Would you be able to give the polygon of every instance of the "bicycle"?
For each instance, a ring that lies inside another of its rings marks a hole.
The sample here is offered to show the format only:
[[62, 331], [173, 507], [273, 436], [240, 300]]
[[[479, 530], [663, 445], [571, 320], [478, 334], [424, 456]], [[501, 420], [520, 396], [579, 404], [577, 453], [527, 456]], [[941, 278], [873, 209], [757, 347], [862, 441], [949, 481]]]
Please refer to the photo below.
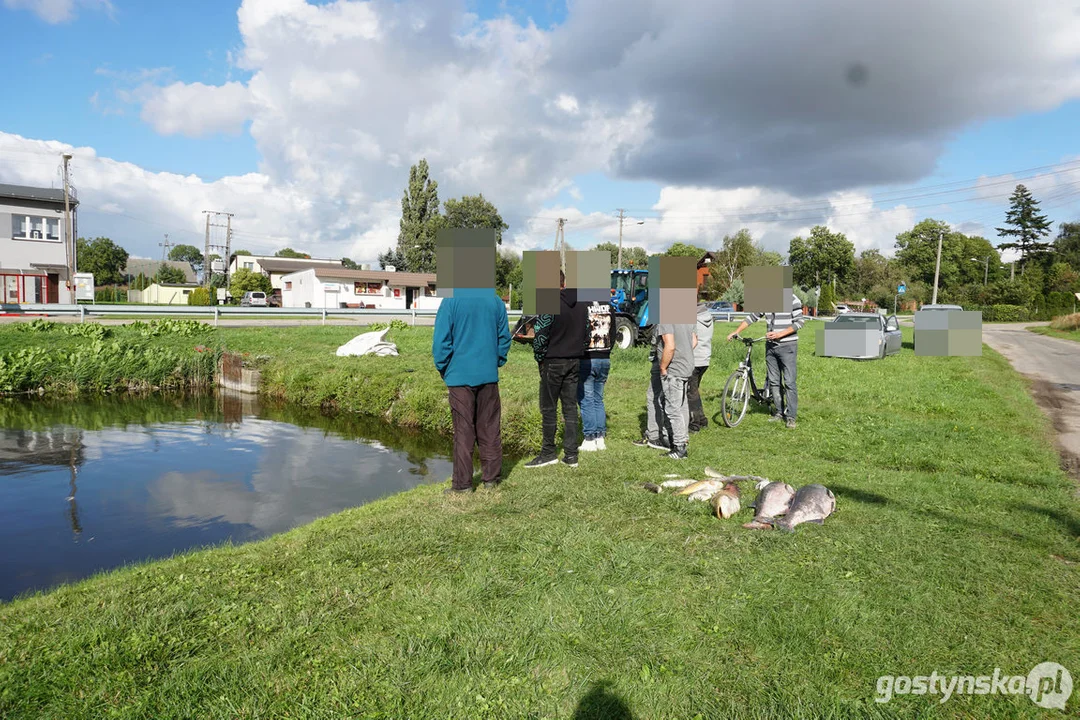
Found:
[[752, 364], [753, 345], [767, 338], [752, 339], [737, 336], [735, 337], [746, 345], [746, 356], [737, 369], [727, 379], [721, 399], [721, 415], [725, 425], [732, 428], [736, 427], [745, 415], [750, 399], [767, 406], [770, 402], [770, 396], [768, 384], [759, 390], [755, 380]]

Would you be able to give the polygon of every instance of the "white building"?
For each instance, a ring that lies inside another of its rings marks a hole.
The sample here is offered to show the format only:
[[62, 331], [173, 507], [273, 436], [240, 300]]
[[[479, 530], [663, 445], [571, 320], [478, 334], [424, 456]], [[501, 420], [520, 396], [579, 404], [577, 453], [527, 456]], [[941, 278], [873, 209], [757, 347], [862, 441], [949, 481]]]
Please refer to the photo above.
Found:
[[128, 292], [129, 301], [134, 303], [147, 304], [180, 305], [188, 305], [188, 296], [199, 286], [195, 284], [175, 284], [169, 283], [163, 284], [153, 283], [143, 290], [132, 290]]
[[[70, 304], [74, 302], [74, 289], [73, 278], [69, 278], [69, 240], [64, 220], [64, 194], [62, 190], [0, 184], [0, 303], [51, 303]], [[75, 208], [78, 204], [72, 195], [70, 205], [74, 223]]]
[[286, 275], [310, 268], [327, 269], [343, 269], [342, 260], [297, 258], [285, 258], [270, 256], [242, 255], [233, 255], [229, 267], [229, 274], [230, 278], [238, 269], [246, 269], [266, 275], [270, 278], [273, 290], [284, 290], [282, 279]]
[[310, 268], [282, 276], [282, 307], [405, 309], [436, 309], [441, 299], [436, 296], [436, 275], [432, 273], [412, 273], [388, 271], [350, 270], [339, 266], [335, 269], [325, 268]]

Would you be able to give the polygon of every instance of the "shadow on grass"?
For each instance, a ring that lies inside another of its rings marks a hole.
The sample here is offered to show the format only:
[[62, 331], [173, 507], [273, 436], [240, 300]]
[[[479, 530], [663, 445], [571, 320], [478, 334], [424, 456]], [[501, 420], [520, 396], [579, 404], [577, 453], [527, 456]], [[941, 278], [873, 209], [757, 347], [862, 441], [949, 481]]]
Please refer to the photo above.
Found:
[[890, 501], [883, 496], [878, 494], [844, 486], [834, 485], [829, 485], [829, 487], [839, 499], [850, 499], [864, 504], [881, 505], [888, 504]]
[[1046, 516], [1060, 524], [1069, 534], [1075, 538], [1080, 538], [1080, 521], [1071, 515], [1061, 511], [1028, 504], [1023, 504], [1018, 506], [1020, 510], [1034, 514], [1040, 514]]
[[[957, 526], [993, 534], [1016, 541], [1027, 547], [1035, 548], [1047, 553], [1058, 553], [1059, 549], [1043, 541], [1017, 531], [989, 523], [966, 519], [959, 516], [931, 509], [925, 508], [912, 511], [916, 514], [925, 516]], [[1070, 519], [1063, 519], [1059, 517], [1061, 513], [1043, 508], [1032, 506], [1026, 506], [1029, 511], [1048, 515], [1053, 518], [1064, 523], [1073, 523], [1066, 526], [1076, 532], [1075, 521]]]
[[573, 715], [573, 720], [633, 720], [633, 715], [624, 701], [615, 694], [609, 690], [610, 681], [602, 681], [597, 683], [581, 698]]

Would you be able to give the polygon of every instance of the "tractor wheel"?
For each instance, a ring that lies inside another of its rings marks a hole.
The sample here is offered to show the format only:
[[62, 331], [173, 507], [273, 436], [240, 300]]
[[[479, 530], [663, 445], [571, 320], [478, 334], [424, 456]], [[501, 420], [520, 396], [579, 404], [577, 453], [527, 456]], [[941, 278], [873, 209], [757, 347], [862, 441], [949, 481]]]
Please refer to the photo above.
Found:
[[621, 317], [615, 317], [616, 326], [615, 335], [615, 346], [621, 349], [627, 349], [633, 347], [637, 340], [637, 329], [628, 318]]

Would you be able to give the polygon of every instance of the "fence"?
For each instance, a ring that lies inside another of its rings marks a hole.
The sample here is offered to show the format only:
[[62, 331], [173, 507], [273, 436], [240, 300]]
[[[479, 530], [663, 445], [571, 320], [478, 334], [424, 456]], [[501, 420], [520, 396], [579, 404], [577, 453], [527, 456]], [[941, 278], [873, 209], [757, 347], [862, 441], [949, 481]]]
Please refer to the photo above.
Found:
[[[269, 318], [320, 317], [324, 323], [328, 317], [370, 317], [393, 316], [407, 318], [415, 325], [416, 318], [435, 317], [438, 310], [327, 308], [253, 308], [228, 306], [103, 305], [14, 304], [0, 304], [0, 315], [29, 315], [78, 316], [83, 323], [89, 317], [127, 316], [188, 317], [213, 317], [215, 324], [222, 317]], [[507, 311], [510, 318], [518, 318], [521, 314], [520, 310]]]

